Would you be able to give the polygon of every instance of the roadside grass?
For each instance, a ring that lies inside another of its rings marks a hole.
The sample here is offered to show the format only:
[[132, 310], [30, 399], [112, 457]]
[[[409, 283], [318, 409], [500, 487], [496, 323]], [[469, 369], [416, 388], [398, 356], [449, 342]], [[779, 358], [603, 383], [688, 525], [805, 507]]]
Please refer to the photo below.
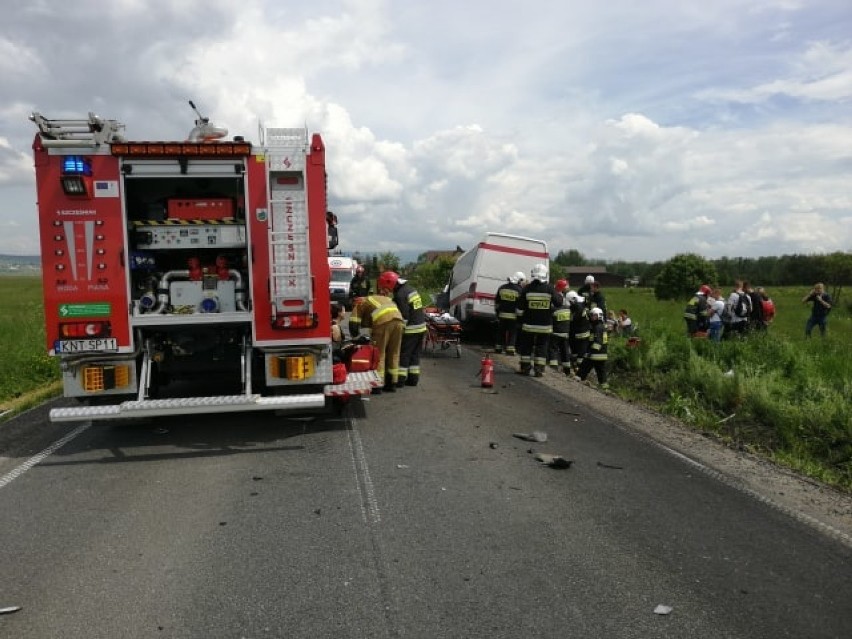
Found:
[[41, 279], [37, 277], [23, 276], [0, 276], [0, 366], [0, 412], [8, 410], [21, 410], [37, 403], [45, 394], [50, 395], [57, 392], [60, 378], [58, 362], [46, 354]]
[[811, 308], [800, 303], [807, 288], [779, 288], [768, 292], [776, 303], [777, 317], [768, 331], [716, 344], [706, 340], [686, 338], [682, 314], [685, 303], [656, 301], [651, 289], [610, 289], [605, 292], [609, 309], [626, 308], [639, 329], [640, 344], [630, 349], [625, 340], [613, 338], [610, 349], [611, 385], [617, 394], [674, 416], [695, 429], [715, 437], [733, 447], [757, 453], [842, 490], [852, 492], [852, 354], [852, 319], [845, 305], [838, 305], [829, 317], [827, 338], [805, 338], [803, 329]]

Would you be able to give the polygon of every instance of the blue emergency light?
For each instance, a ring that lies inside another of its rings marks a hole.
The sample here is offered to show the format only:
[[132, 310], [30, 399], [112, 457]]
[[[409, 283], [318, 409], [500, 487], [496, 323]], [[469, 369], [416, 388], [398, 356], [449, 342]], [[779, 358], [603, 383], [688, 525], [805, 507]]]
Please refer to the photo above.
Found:
[[62, 166], [61, 185], [66, 195], [86, 197], [90, 195], [92, 170], [90, 159], [80, 156], [64, 156], [62, 159]]
[[66, 156], [63, 158], [62, 173], [65, 175], [76, 175], [91, 176], [92, 174], [91, 163], [89, 159], [79, 156]]

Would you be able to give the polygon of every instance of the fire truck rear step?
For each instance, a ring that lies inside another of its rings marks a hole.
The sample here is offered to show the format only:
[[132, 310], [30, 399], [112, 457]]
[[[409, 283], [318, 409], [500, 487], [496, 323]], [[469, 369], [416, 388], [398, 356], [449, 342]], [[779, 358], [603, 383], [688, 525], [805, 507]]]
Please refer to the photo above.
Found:
[[325, 406], [325, 396], [322, 392], [299, 395], [268, 397], [257, 395], [246, 396], [242, 395], [127, 401], [117, 405], [58, 408], [50, 411], [49, 418], [51, 422], [132, 418], [193, 414], [234, 412], [287, 409], [287, 410], [321, 408]]

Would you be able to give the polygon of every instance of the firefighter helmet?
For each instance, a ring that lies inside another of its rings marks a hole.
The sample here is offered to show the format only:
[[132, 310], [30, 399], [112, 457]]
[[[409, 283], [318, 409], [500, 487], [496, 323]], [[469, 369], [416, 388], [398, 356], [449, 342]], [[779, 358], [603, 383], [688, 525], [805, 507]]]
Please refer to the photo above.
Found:
[[600, 307], [596, 307], [590, 310], [590, 317], [593, 319], [602, 319], [603, 317], [603, 311]]
[[514, 277], [515, 283], [520, 283], [526, 280], [526, 277], [524, 273], [520, 271], [519, 271], [515, 273], [513, 277]]
[[590, 284], [594, 283], [595, 280], [593, 276], [591, 275], [587, 275], [584, 282], [586, 283], [584, 284]]
[[567, 280], [563, 278], [564, 279], [560, 279], [556, 282], [555, 287], [556, 292], [560, 293], [565, 290], [568, 286], [569, 284]]
[[538, 280], [542, 282], [546, 282], [548, 278], [548, 272], [547, 267], [543, 264], [537, 264], [532, 267], [530, 274], [531, 280]]
[[378, 276], [377, 285], [378, 289], [383, 290], [394, 290], [399, 280], [399, 277], [397, 273], [393, 271], [385, 271]]
[[708, 285], [705, 284], [700, 287], [698, 293], [707, 296], [711, 294], [712, 290]]

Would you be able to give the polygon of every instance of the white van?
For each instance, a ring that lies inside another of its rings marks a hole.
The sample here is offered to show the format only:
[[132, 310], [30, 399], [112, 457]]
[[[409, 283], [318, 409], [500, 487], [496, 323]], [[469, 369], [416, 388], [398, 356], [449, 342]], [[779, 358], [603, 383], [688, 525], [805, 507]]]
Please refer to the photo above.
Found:
[[533, 265], [543, 264], [549, 268], [549, 255], [545, 241], [520, 236], [488, 232], [482, 241], [459, 257], [455, 264], [447, 288], [448, 297], [447, 310], [464, 324], [474, 320], [496, 320], [495, 299], [497, 290], [510, 276], [519, 271], [528, 278]]
[[357, 262], [353, 259], [349, 257], [339, 256], [328, 256], [328, 265], [330, 270], [329, 289], [332, 302], [336, 302], [345, 306], [347, 310], [351, 310], [350, 286], [357, 267]]

